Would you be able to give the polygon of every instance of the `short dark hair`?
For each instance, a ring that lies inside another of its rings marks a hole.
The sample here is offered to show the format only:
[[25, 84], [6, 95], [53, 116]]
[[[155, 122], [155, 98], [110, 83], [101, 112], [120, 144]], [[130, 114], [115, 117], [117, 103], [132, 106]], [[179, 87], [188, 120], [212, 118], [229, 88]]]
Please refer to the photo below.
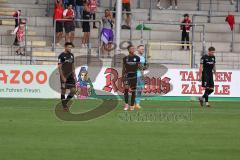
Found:
[[211, 51], [215, 51], [215, 48], [211, 46], [212, 47], [209, 47], [208, 51], [211, 52]]
[[140, 47], [144, 47], [144, 45], [142, 43], [140, 46], [139, 44], [137, 48], [139, 49]]
[[73, 46], [72, 42], [66, 42], [64, 46], [67, 47], [65, 46], [71, 45], [73, 48]]
[[132, 47], [134, 47], [131, 43], [127, 48], [128, 50]]
[[189, 14], [185, 13], [187, 14], [184, 14], [184, 17], [189, 17]]
[[68, 8], [71, 4], [72, 6], [72, 3], [68, 3], [67, 6]]

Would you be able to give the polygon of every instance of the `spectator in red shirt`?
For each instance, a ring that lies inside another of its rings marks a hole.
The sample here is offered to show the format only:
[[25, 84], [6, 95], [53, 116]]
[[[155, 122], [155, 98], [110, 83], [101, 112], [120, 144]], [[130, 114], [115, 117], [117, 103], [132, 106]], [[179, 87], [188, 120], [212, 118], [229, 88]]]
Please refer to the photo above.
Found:
[[12, 34], [16, 34], [17, 39], [17, 43], [19, 47], [16, 51], [16, 55], [24, 55], [25, 39], [24, 40], [25, 30], [25, 22], [21, 22], [19, 26], [15, 28], [15, 29]]
[[[62, 5], [62, 1], [60, 0], [55, 0], [54, 17], [53, 15], [54, 20], [58, 19], [62, 19], [63, 15], [63, 13], [64, 9]], [[62, 38], [63, 32], [63, 21], [56, 21], [56, 45], [59, 46], [60, 46], [60, 42]]]
[[[19, 25], [21, 21], [20, 17], [21, 15], [21, 10], [17, 10], [19, 11], [14, 12], [13, 16], [15, 19], [15, 27], [16, 29]], [[17, 37], [16, 35], [14, 42], [13, 46], [14, 45], [18, 45]]]
[[72, 10], [72, 5], [70, 4], [68, 4], [68, 8], [64, 10], [63, 14], [63, 18], [66, 19], [67, 19], [69, 20], [64, 22], [65, 36], [65, 41], [67, 42], [71, 42], [73, 44], [75, 33], [74, 34], [75, 30], [74, 18], [75, 16], [73, 8]]
[[[91, 14], [91, 18], [93, 18], [93, 20], [96, 20], [96, 16], [97, 6], [97, 1], [95, 0], [89, 0], [89, 5], [88, 3], [90, 10]], [[96, 25], [95, 21], [94, 23], [93, 21], [93, 28], [97, 28]]]
[[[183, 23], [180, 27], [180, 29], [182, 32], [182, 36], [181, 40], [182, 44], [184, 44], [186, 40], [186, 44], [189, 44], [189, 35], [191, 27], [191, 21], [189, 17], [189, 14], [184, 14], [184, 18], [183, 21], [180, 22]], [[187, 46], [187, 50], [191, 49], [189, 48], [191, 47]], [[182, 46], [183, 51], [184, 50], [184, 46]]]

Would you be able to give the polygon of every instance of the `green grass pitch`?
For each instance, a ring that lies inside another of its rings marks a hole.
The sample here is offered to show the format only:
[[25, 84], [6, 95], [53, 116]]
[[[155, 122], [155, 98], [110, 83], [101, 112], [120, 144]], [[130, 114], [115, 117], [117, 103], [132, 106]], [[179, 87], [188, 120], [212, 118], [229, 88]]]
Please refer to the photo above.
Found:
[[[142, 101], [142, 110], [138, 112], [142, 114], [160, 112], [166, 114], [183, 114], [191, 116], [189, 119], [176, 120], [172, 119], [161, 119], [157, 121], [136, 121], [129, 119], [125, 119], [122, 117], [136, 114], [136, 111], [129, 113], [122, 112], [122, 102], [120, 102], [118, 107], [110, 113], [99, 118], [86, 122], [72, 122], [62, 121], [55, 116], [54, 108], [58, 100], [13, 99], [0, 99], [0, 159], [3, 160], [238, 160], [240, 156], [240, 109], [239, 102], [211, 102], [212, 108], [199, 108], [198, 102]], [[84, 112], [99, 104], [99, 101], [91, 100], [75, 101], [72, 107], [72, 113]]]

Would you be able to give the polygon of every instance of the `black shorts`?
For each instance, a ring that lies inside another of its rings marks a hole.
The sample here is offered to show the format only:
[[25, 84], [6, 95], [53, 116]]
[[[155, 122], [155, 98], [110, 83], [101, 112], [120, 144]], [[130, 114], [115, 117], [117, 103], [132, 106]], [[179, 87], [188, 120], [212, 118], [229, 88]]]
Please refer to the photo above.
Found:
[[124, 81], [124, 83], [125, 87], [126, 85], [130, 87], [132, 90], [136, 90], [137, 82], [137, 76], [128, 76], [130, 77], [126, 77]]
[[75, 30], [75, 26], [74, 22], [65, 22], [64, 24], [64, 28], [66, 33], [74, 32]]
[[56, 33], [63, 32], [63, 22], [57, 21], [56, 24]]
[[90, 32], [90, 26], [89, 22], [83, 22], [82, 25], [82, 31], [85, 32]]
[[207, 88], [214, 88], [214, 84], [213, 75], [212, 73], [204, 73], [206, 74], [202, 74], [202, 87]]
[[61, 78], [60, 76], [61, 89], [68, 89], [75, 88], [76, 87], [76, 83], [74, 78], [72, 74], [71, 76], [68, 77], [66, 82], [63, 82], [63, 80]]
[[[130, 3], [123, 3], [122, 6], [122, 11], [124, 11], [131, 12], [131, 7]], [[132, 13], [127, 13], [127, 15], [130, 15]]]

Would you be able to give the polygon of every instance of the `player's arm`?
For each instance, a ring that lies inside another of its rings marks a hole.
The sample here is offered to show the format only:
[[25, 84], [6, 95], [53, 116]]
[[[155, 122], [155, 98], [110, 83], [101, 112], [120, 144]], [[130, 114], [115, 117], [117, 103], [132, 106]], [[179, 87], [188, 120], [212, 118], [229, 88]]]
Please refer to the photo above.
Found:
[[203, 79], [202, 78], [203, 65], [204, 64], [200, 64], [199, 73], [199, 80]]
[[216, 73], [216, 65], [214, 63], [213, 72], [215, 76]]
[[73, 74], [75, 82], [77, 82], [77, 80], [75, 70], [75, 66], [73, 62], [72, 66], [73, 70]]
[[204, 58], [202, 57], [200, 61], [199, 75], [199, 80], [203, 79], [202, 78], [202, 74], [203, 68]]
[[58, 69], [62, 80], [65, 82], [66, 82], [66, 78], [63, 73], [62, 68], [62, 63], [59, 63], [58, 65]]

